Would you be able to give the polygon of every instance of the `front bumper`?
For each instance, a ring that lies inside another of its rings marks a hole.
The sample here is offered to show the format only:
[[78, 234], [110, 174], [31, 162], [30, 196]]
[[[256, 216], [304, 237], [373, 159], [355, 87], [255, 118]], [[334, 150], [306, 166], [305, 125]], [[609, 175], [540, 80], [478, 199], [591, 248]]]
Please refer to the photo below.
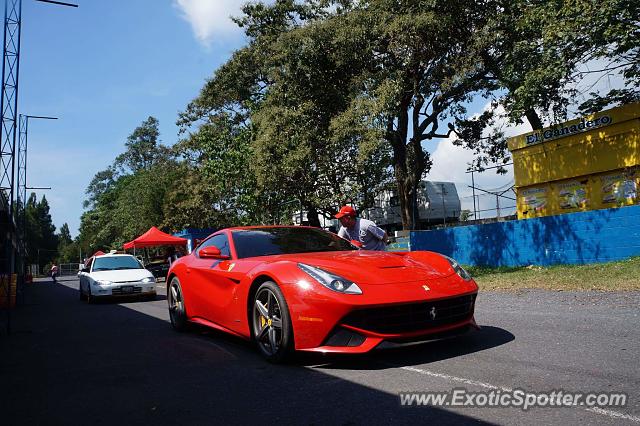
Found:
[[440, 339], [478, 328], [474, 319], [475, 299], [477, 295], [477, 286], [474, 281], [464, 281], [456, 275], [427, 283], [406, 283], [390, 286], [383, 285], [367, 286], [362, 295], [345, 295], [320, 289], [301, 298], [296, 290], [289, 296], [284, 286], [285, 296], [290, 309], [296, 349], [300, 351], [331, 353], [365, 353], [377, 347], [383, 342], [402, 343]]
[[156, 295], [156, 286], [155, 282], [148, 283], [134, 282], [128, 282], [126, 283], [115, 283], [108, 285], [93, 285], [91, 288], [91, 293], [92, 297], [124, 297], [147, 296]]

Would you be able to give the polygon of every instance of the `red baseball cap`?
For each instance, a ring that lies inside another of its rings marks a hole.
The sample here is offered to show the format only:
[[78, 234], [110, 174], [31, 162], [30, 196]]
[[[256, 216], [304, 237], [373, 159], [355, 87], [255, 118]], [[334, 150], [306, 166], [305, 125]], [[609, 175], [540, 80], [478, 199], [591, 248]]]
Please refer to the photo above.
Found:
[[340, 210], [334, 217], [338, 219], [339, 219], [345, 216], [350, 216], [355, 217], [356, 215], [356, 211], [350, 206], [342, 206]]

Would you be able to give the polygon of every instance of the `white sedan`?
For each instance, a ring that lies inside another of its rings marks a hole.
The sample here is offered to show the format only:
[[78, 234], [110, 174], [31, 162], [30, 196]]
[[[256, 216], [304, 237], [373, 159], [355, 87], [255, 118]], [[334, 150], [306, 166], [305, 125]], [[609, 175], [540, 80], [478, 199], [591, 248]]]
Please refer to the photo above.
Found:
[[95, 298], [117, 296], [143, 296], [149, 299], [155, 299], [156, 293], [156, 283], [153, 274], [147, 270], [143, 266], [134, 256], [123, 254], [106, 254], [90, 258], [88, 263], [78, 274], [80, 282], [79, 286], [80, 300], [87, 300], [90, 304]]

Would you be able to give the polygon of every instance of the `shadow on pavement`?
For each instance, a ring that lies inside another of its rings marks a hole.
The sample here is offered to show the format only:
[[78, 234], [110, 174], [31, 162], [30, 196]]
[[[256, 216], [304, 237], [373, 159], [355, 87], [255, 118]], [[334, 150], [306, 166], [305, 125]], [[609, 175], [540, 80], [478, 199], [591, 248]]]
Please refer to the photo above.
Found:
[[[481, 423], [475, 419], [434, 407], [401, 407], [397, 396], [297, 365], [271, 365], [262, 360], [251, 345], [200, 330], [185, 334], [174, 333], [167, 321], [166, 302], [160, 301], [121, 305], [109, 303], [90, 305], [79, 301], [72, 283], [39, 282], [26, 288], [27, 304], [13, 310], [13, 334], [0, 334], [0, 400], [4, 401], [1, 420], [2, 424], [243, 424], [254, 421], [263, 424], [340, 424], [425, 423], [442, 424]], [[420, 362], [435, 356], [436, 348], [404, 349], [394, 356], [389, 352], [381, 357], [404, 359], [403, 363]], [[441, 346], [451, 356], [463, 352], [464, 342], [457, 347]], [[484, 334], [500, 341], [498, 330], [489, 329]], [[479, 350], [484, 339], [473, 337], [471, 343]]]
[[300, 365], [322, 364], [324, 369], [374, 370], [426, 364], [466, 355], [500, 346], [515, 340], [515, 336], [508, 331], [498, 327], [488, 326], [482, 326], [480, 331], [472, 331], [457, 337], [441, 340], [392, 348], [376, 350], [361, 356], [330, 356], [304, 355], [297, 360]]

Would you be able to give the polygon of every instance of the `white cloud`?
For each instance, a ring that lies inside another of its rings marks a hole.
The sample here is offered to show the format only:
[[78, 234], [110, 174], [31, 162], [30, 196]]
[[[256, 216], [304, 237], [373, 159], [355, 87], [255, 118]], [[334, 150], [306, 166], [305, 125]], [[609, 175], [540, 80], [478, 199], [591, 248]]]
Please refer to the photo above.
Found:
[[248, 1], [245, 0], [174, 0], [174, 5], [181, 13], [182, 18], [186, 20], [191, 26], [196, 38], [203, 46], [208, 47], [217, 39], [226, 39], [238, 36], [242, 31], [231, 19], [232, 16], [240, 16], [242, 5]]
[[[426, 180], [435, 181], [446, 181], [455, 183], [462, 205], [462, 209], [467, 209], [473, 211], [473, 195], [471, 174], [467, 172], [469, 165], [473, 162], [474, 156], [472, 151], [453, 144], [455, 138], [452, 134], [452, 137], [442, 140], [431, 154], [433, 166]], [[494, 169], [474, 174], [475, 187], [490, 191], [498, 189], [507, 189], [514, 181], [513, 170], [512, 166], [507, 166], [507, 174], [502, 175], [496, 174]], [[532, 130], [528, 124], [524, 124], [516, 126], [507, 124], [506, 119], [497, 120], [496, 127], [500, 127], [507, 137], [518, 135]], [[479, 205], [475, 208], [482, 210], [496, 208], [496, 197], [477, 190], [476, 194]], [[514, 201], [502, 197], [499, 202], [502, 210], [500, 215], [511, 214], [516, 210], [512, 208], [505, 211], [503, 207], [516, 205]], [[496, 212], [494, 210], [481, 213], [480, 217], [494, 217]], [[508, 192], [503, 195], [515, 198], [513, 192]], [[504, 110], [500, 108], [497, 113], [503, 114]], [[484, 106], [485, 110], [489, 108], [489, 104]]]

